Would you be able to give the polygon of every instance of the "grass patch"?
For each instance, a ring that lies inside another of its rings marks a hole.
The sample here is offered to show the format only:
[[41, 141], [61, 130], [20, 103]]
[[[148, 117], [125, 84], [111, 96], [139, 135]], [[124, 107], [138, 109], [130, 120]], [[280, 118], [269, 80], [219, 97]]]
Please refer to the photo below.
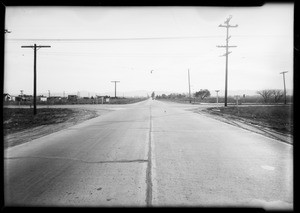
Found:
[[232, 106], [228, 107], [212, 107], [207, 109], [210, 113], [220, 115], [228, 115], [233, 117], [242, 119], [250, 123], [264, 126], [280, 132], [285, 133], [293, 134], [293, 109], [291, 105], [279, 105], [277, 106], [254, 106], [236, 107]]

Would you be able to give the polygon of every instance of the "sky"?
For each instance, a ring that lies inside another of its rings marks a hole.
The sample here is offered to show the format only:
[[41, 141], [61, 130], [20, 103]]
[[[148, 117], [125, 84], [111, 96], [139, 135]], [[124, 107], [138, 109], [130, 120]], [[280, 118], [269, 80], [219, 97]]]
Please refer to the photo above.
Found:
[[291, 92], [293, 88], [293, 39], [294, 5], [282, 3], [278, 4], [273, 3], [258, 7], [49, 7], [6, 7], [5, 28], [12, 32], [5, 34], [4, 92], [14, 95], [20, 94], [20, 89], [26, 94], [33, 94], [33, 49], [20, 47], [31, 45], [50, 45], [52, 48], [41, 48], [37, 50], [37, 94], [48, 94], [48, 89], [53, 94], [74, 93], [81, 91], [87, 91], [91, 94], [96, 93], [113, 93], [115, 88], [111, 81], [120, 81], [117, 85], [117, 93], [120, 95], [139, 90], [152, 91], [166, 91], [182, 93], [188, 92], [188, 69], [190, 73], [191, 89], [193, 93], [201, 89], [220, 90], [219, 95], [224, 94], [225, 84], [225, 57], [220, 57], [225, 53], [225, 49], [215, 47], [219, 45], [225, 45], [226, 39], [226, 28], [218, 27], [231, 15], [230, 25], [238, 25], [238, 27], [229, 29], [229, 45], [236, 45], [236, 48], [230, 48], [231, 53], [228, 58], [228, 85], [229, 95], [233, 95], [239, 91], [255, 91], [265, 89], [283, 89], [283, 77], [279, 72], [288, 71], [285, 75], [286, 89]]

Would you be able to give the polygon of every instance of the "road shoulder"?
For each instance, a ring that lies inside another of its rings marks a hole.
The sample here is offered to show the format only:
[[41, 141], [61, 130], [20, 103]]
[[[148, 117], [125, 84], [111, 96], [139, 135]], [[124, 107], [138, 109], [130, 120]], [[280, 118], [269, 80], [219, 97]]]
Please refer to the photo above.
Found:
[[263, 135], [267, 137], [281, 141], [289, 144], [293, 144], [293, 135], [287, 134], [285, 134], [257, 124], [252, 124], [250, 120], [240, 118], [236, 116], [222, 114], [222, 115], [210, 113], [210, 112], [202, 109], [198, 109], [200, 108], [192, 110], [192, 111], [199, 114], [218, 120], [243, 129]]

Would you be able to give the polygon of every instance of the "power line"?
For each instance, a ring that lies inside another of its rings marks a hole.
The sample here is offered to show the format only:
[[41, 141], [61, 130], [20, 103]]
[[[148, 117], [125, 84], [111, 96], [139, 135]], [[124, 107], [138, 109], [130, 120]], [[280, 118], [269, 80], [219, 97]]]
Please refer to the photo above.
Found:
[[61, 38], [63, 39], [55, 38], [39, 38], [33, 39], [34, 38], [19, 39], [15, 38], [15, 39], [8, 39], [6, 40], [13, 41], [116, 41], [139, 40], [161, 40], [170, 39], [168, 40], [175, 39], [188, 39], [207, 38], [215, 38], [220, 37], [222, 36], [215, 35], [213, 36], [187, 36], [169, 37], [148, 37], [130, 38]]
[[[126, 38], [35, 38], [8, 38], [4, 40], [11, 42], [26, 41], [34, 41], [32, 42], [39, 41], [45, 41], [50, 42], [48, 41], [59, 42], [84, 42], [91, 41], [89, 42], [108, 41], [120, 41], [141, 40], [168, 40], [185, 39], [189, 39], [218, 38], [222, 37], [223, 36], [215, 35], [206, 35], [202, 36], [188, 36], [168, 37], [154, 37]], [[291, 35], [235, 35], [235, 37], [240, 38], [247, 38], [252, 37], [250, 38], [257, 37], [263, 38], [276, 37], [282, 37], [293, 36]]]
[[227, 25], [224, 25], [220, 24], [219, 27], [225, 27], [226, 29], [226, 45], [220, 46], [216, 46], [219, 48], [226, 48], [226, 52], [221, 56], [226, 56], [225, 74], [225, 100], [224, 104], [226, 108], [227, 105], [227, 91], [228, 75], [228, 56], [231, 52], [228, 51], [228, 48], [236, 47], [238, 46], [229, 46], [228, 44], [231, 37], [231, 36], [227, 35], [229, 34], [229, 28], [232, 27], [238, 27], [238, 25], [229, 25], [229, 21], [230, 21], [232, 17], [230, 14], [229, 19], [228, 17], [224, 23]]

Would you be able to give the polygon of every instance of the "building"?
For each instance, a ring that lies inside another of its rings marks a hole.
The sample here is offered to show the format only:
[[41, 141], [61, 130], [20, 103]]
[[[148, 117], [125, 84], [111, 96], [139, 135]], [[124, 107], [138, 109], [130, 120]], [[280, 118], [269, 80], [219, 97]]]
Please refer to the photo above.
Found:
[[33, 100], [33, 96], [31, 95], [22, 95], [24, 96], [20, 96], [22, 101], [32, 101]]
[[71, 101], [76, 101], [78, 98], [78, 96], [76, 95], [68, 95], [68, 100]]
[[47, 101], [47, 97], [45, 97], [41, 96], [40, 99], [40, 101], [45, 102]]
[[4, 102], [9, 101], [13, 100], [12, 99], [12, 98], [8, 93], [4, 93], [3, 96], [3, 100]]
[[97, 104], [98, 103], [103, 103], [101, 104], [108, 103], [109, 103], [110, 96], [100, 96], [96, 95]]
[[51, 97], [47, 97], [47, 101], [52, 101], [53, 102], [61, 100], [61, 97], [59, 96], [49, 96]]

